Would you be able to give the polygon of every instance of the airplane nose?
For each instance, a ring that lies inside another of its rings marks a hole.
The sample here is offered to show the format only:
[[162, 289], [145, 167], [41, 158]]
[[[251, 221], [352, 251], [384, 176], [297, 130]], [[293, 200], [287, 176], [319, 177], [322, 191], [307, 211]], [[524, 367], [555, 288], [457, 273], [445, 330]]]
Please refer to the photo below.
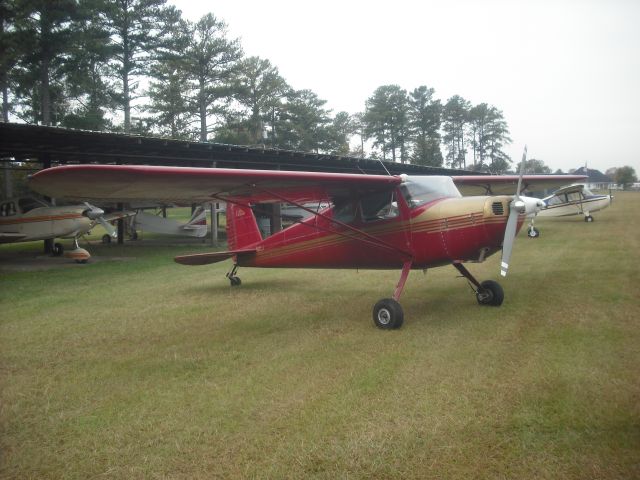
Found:
[[104, 215], [104, 211], [101, 209], [85, 202], [85, 204], [88, 208], [88, 210], [86, 210], [82, 213], [87, 217], [92, 220], [95, 220]]
[[520, 198], [524, 203], [524, 213], [527, 215], [538, 213], [542, 209], [543, 209], [545, 205], [543, 201], [539, 199], [531, 197], [527, 197], [521, 196]]

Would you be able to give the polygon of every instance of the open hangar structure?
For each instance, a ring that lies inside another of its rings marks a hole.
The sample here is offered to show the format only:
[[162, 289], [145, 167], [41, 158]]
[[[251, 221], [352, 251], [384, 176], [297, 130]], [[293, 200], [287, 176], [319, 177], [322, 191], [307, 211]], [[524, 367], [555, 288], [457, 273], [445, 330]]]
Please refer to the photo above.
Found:
[[[377, 175], [398, 174], [427, 175], [478, 175], [478, 172], [397, 163], [357, 157], [304, 152], [267, 148], [263, 146], [245, 146], [171, 139], [127, 134], [99, 132], [16, 123], [0, 123], [0, 158], [5, 168], [5, 192], [10, 191], [10, 169], [12, 163], [19, 162], [34, 170], [69, 164], [117, 164], [254, 169], [373, 174]], [[281, 229], [279, 205], [269, 205], [262, 208], [271, 218], [271, 232]], [[123, 223], [119, 220], [118, 242], [123, 243]], [[217, 230], [215, 224], [211, 234], [215, 237]]]

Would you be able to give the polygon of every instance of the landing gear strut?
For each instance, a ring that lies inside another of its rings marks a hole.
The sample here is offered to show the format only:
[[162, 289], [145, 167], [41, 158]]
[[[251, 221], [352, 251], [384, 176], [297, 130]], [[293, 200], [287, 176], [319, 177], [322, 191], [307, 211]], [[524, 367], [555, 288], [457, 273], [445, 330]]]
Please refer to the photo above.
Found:
[[232, 286], [240, 286], [241, 282], [240, 278], [236, 275], [238, 267], [238, 266], [234, 264], [232, 270], [225, 275], [229, 279], [231, 287]]
[[476, 298], [479, 304], [484, 305], [499, 306], [503, 303], [504, 297], [504, 292], [500, 284], [494, 281], [490, 280], [483, 281], [482, 283], [478, 282], [472, 274], [460, 263], [453, 263], [453, 265], [475, 288]]

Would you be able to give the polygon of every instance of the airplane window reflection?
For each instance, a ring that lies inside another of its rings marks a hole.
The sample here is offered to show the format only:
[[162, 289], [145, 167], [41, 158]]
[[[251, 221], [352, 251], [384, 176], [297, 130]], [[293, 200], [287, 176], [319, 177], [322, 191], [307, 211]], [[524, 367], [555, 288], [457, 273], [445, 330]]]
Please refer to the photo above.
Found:
[[361, 202], [361, 206], [363, 218], [366, 222], [393, 218], [398, 216], [398, 208], [394, 192], [383, 192], [363, 198]]
[[455, 185], [451, 177], [433, 176], [412, 176], [400, 186], [401, 191], [411, 209], [425, 204], [437, 199], [444, 198], [461, 198], [462, 196]]
[[565, 200], [559, 196], [557, 195], [549, 199], [547, 202], [548, 205], [555, 205], [560, 204], [565, 202]]
[[18, 202], [22, 213], [25, 213], [35, 208], [45, 207], [49, 206], [43, 202], [31, 197], [24, 198], [20, 198]]
[[333, 217], [334, 219], [343, 223], [352, 223], [355, 219], [355, 214], [356, 210], [355, 206], [353, 202], [341, 203], [336, 202], [333, 211]]

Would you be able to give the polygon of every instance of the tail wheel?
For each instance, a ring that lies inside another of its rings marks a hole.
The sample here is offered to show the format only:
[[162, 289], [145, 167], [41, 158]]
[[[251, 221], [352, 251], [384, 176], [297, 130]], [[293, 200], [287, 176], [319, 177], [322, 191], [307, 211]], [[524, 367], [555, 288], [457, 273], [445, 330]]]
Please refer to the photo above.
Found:
[[586, 221], [584, 222], [589, 222], [589, 223], [594, 221], [594, 219], [591, 215], [586, 215], [588, 216], [585, 216], [584, 220]]
[[239, 277], [235, 276], [230, 276], [229, 278], [231, 286], [240, 286], [241, 284], [241, 280]]
[[393, 299], [388, 298], [380, 300], [376, 303], [373, 309], [373, 321], [378, 328], [385, 329], [397, 329], [401, 327], [403, 323], [403, 310], [399, 303]]
[[479, 304], [484, 305], [499, 306], [503, 303], [504, 297], [504, 292], [499, 283], [491, 280], [488, 280], [481, 283], [480, 286], [476, 292], [476, 297]]

